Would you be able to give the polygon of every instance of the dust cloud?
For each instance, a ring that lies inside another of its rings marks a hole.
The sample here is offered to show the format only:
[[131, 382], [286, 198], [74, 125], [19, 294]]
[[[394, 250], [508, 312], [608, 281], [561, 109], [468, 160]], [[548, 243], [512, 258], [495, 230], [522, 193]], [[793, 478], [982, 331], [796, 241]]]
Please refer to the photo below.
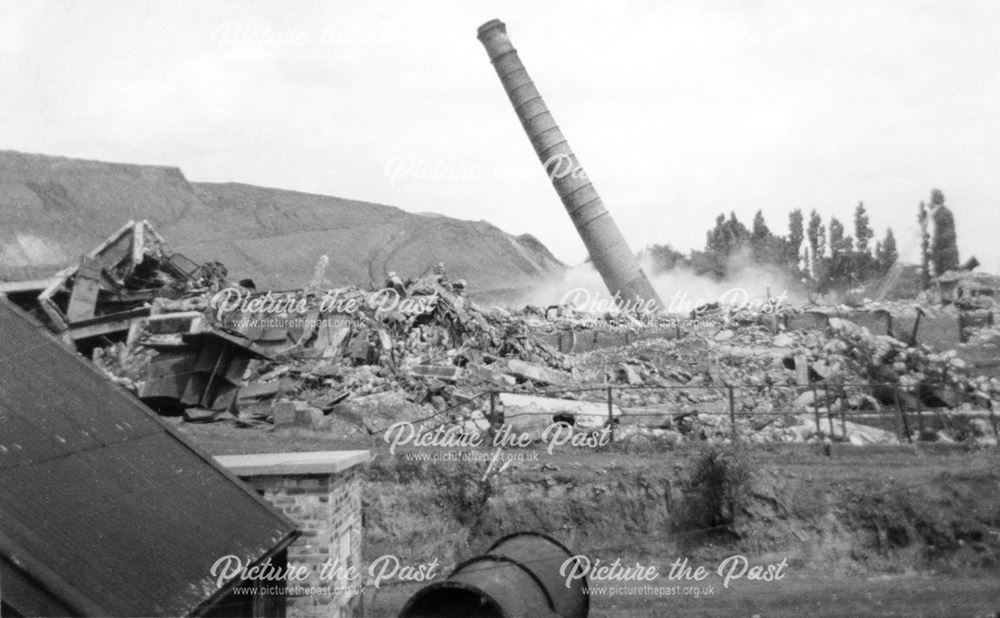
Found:
[[[767, 302], [779, 302], [787, 305], [807, 302], [808, 298], [802, 284], [780, 270], [753, 264], [742, 255], [730, 260], [727, 270], [729, 275], [721, 280], [710, 276], [700, 275], [683, 266], [649, 277], [662, 302], [664, 312], [671, 314], [688, 314], [700, 307], [714, 303], [735, 309]], [[555, 305], [570, 305], [583, 312], [603, 313], [616, 311], [623, 305], [610, 295], [599, 274], [591, 263], [586, 263], [568, 269], [559, 279], [546, 282], [522, 297], [514, 306], [529, 305], [547, 307]], [[652, 264], [647, 261], [641, 265], [647, 274], [653, 272]]]

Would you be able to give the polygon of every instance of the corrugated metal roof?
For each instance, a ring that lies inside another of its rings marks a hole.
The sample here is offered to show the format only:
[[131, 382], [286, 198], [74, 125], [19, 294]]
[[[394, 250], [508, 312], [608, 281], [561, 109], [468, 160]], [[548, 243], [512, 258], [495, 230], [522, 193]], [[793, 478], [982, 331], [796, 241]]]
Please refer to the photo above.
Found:
[[259, 560], [294, 535], [294, 524], [271, 508], [238, 481], [184, 441], [136, 399], [104, 378], [89, 362], [66, 349], [37, 324], [5, 301], [0, 303], [0, 552], [46, 585], [47, 589], [79, 612], [112, 615], [180, 615], [189, 613], [218, 590], [209, 569], [218, 558], [231, 553], [245, 560]]

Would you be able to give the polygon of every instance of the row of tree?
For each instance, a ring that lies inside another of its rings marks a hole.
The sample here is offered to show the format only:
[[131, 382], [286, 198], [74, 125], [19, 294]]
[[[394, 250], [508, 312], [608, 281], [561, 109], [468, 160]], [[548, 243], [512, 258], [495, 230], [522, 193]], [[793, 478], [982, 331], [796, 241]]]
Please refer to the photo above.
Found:
[[[743, 266], [748, 262], [778, 268], [818, 292], [856, 288], [883, 279], [899, 258], [893, 230], [888, 227], [881, 239], [876, 240], [864, 203], [859, 203], [854, 212], [853, 235], [848, 234], [843, 223], [833, 216], [826, 224], [814, 209], [806, 222], [801, 209], [795, 209], [788, 215], [788, 232], [783, 235], [773, 234], [759, 209], [748, 228], [731, 212], [728, 217], [720, 213], [708, 234], [704, 251], [693, 251], [687, 256], [667, 245], [653, 245], [644, 252], [652, 260], [654, 274], [685, 266], [698, 274], [724, 278], [734, 265]], [[926, 289], [932, 275], [959, 267], [953, 215], [945, 205], [942, 191], [933, 189], [929, 208], [922, 201], [917, 214], [923, 237], [922, 279]]]
[[884, 276], [899, 257], [892, 228], [887, 229], [882, 239], [871, 244], [875, 234], [870, 225], [868, 215], [863, 203], [859, 203], [854, 212], [854, 236], [847, 234], [844, 225], [834, 216], [826, 225], [815, 210], [811, 211], [807, 223], [800, 208], [789, 213], [787, 234], [782, 236], [772, 233], [765, 220], [762, 211], [758, 210], [749, 230], [731, 212], [727, 219], [723, 214], [718, 217], [714, 228], [708, 232], [706, 252], [718, 256], [727, 266], [732, 264], [732, 258], [747, 255], [754, 264], [777, 266], [797, 278], [809, 280], [817, 291], [857, 287], [874, 278]]

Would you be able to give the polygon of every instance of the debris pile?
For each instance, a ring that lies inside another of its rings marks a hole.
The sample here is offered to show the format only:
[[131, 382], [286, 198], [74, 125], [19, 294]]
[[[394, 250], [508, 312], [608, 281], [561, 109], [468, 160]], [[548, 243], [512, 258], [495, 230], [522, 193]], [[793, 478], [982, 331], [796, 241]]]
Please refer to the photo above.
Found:
[[[979, 376], [954, 351], [940, 352], [899, 339], [901, 332], [916, 332], [921, 320], [950, 319], [930, 309], [913, 311], [913, 325], [894, 323], [894, 313], [884, 306], [813, 308], [745, 305], [736, 310], [706, 305], [685, 321], [674, 315], [650, 316], [625, 312], [585, 313], [566, 306], [482, 309], [466, 296], [467, 282], [449, 278], [440, 264], [422, 276], [406, 280], [391, 272], [380, 289], [349, 287], [321, 290], [329, 260], [321, 259], [307, 288], [287, 292], [257, 291], [250, 280], [232, 284], [220, 263], [198, 265], [170, 251], [147, 222], [130, 222], [86, 257], [27, 296], [34, 311], [114, 380], [163, 413], [182, 413], [189, 421], [230, 420], [245, 426], [278, 424], [335, 425], [375, 435], [396, 420], [428, 420], [484, 427], [491, 411], [519, 426], [542, 429], [545, 421], [565, 420], [588, 432], [611, 425], [619, 439], [656, 442], [731, 439], [735, 435], [768, 442], [843, 440], [859, 443], [888, 443], [903, 438], [932, 439], [989, 438], [989, 425], [975, 414], [1000, 402], [1000, 377]], [[966, 423], [940, 423], [933, 429], [907, 422], [906, 411], [951, 410], [974, 419]], [[991, 316], [963, 318], [976, 342], [1000, 341]], [[486, 392], [503, 391], [492, 402]]]
[[[159, 410], [195, 408], [231, 412], [250, 424], [277, 418], [272, 405], [284, 400], [305, 402], [324, 413], [349, 411], [345, 401], [394, 392], [429, 416], [466, 405], [482, 390], [500, 388], [528, 390], [572, 382], [572, 359], [549, 346], [520, 318], [502, 310], [484, 311], [465, 296], [465, 282], [450, 280], [439, 265], [434, 271], [407, 281], [391, 274], [382, 290], [365, 290], [352, 286], [320, 292], [314, 288], [279, 294], [233, 285], [194, 290], [184, 296], [154, 299], [146, 310], [148, 317], [132, 319], [127, 340], [94, 351], [93, 360], [107, 373]], [[200, 414], [197, 420], [219, 420], [228, 416]]]
[[944, 405], [955, 408], [970, 397], [984, 395], [987, 400], [1000, 399], [1000, 391], [983, 391], [969, 374], [966, 363], [954, 351], [934, 352], [923, 346], [910, 346], [888, 335], [873, 335], [866, 329], [845, 320], [833, 318], [827, 331], [823, 333], [810, 332], [800, 337], [795, 350], [795, 358], [803, 358], [814, 377], [833, 382], [839, 381], [851, 384], [872, 384], [874, 389], [871, 394], [885, 401], [887, 397], [899, 397], [907, 409]]
[[502, 311], [483, 311], [465, 296], [465, 283], [449, 280], [440, 267], [436, 271], [406, 282], [392, 275], [381, 290], [364, 291], [354, 286], [327, 291], [324, 295], [308, 291], [292, 292], [288, 297], [297, 314], [308, 316], [304, 321], [288, 311], [275, 314], [236, 312], [224, 315], [221, 328], [231, 328], [260, 347], [273, 350], [274, 360], [255, 365], [250, 384], [270, 382], [277, 372], [294, 380], [297, 389], [304, 391], [327, 388], [362, 395], [402, 389], [411, 402], [433, 404], [438, 410], [460, 404], [456, 386], [484, 388], [530, 383], [536, 386], [570, 381], [571, 359], [540, 340], [525, 323]]
[[[726, 321], [680, 340], [647, 342], [620, 349], [596, 351], [578, 358], [577, 373], [615, 385], [623, 416], [618, 436], [643, 441], [690, 439], [731, 439], [732, 417], [736, 418], [737, 434], [753, 441], [784, 442], [843, 440], [858, 444], [897, 443], [901, 434], [917, 439], [945, 440], [974, 438], [987, 443], [997, 441], [991, 413], [1000, 397], [1000, 379], [974, 375], [954, 351], [937, 353], [923, 346], [911, 347], [887, 335], [874, 335], [866, 329], [844, 319], [830, 318], [826, 330], [801, 330], [773, 333], [760, 325], [728, 329]], [[912, 418], [912, 412], [933, 412], [936, 430], [924, 429], [922, 417]], [[953, 410], [960, 420], [943, 420], [941, 410]], [[962, 417], [984, 417], [964, 423]]]
[[[963, 309], [972, 310], [993, 308], [996, 303], [995, 297], [1000, 294], [1000, 277], [982, 272], [973, 272], [970, 268], [948, 271], [935, 278], [934, 282], [937, 287], [937, 292], [941, 301], [951, 303]], [[979, 261], [974, 261], [977, 266]]]
[[130, 221], [76, 264], [56, 274], [33, 299], [30, 294], [22, 294], [26, 300], [22, 306], [53, 330], [84, 349], [100, 338], [116, 337], [128, 331], [134, 319], [148, 315], [152, 302], [159, 298], [170, 299], [212, 290], [217, 287], [225, 276], [225, 269], [218, 263], [199, 265], [178, 253], [169, 253], [163, 240], [147, 221]]
[[[93, 349], [92, 361], [113, 380], [131, 390], [151, 407], [163, 413], [183, 413], [188, 420], [214, 420], [219, 414], [236, 412], [240, 386], [250, 362], [268, 358], [243, 339], [207, 325], [202, 313], [193, 310], [175, 313], [158, 313], [132, 320], [126, 341]], [[162, 304], [154, 304], [151, 310], [162, 310]]]

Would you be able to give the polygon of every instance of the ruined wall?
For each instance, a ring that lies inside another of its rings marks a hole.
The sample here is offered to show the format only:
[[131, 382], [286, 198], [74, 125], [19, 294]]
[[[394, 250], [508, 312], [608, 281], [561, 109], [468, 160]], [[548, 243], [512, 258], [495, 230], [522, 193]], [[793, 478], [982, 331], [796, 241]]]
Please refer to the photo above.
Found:
[[563, 330], [553, 333], [539, 335], [540, 339], [558, 351], [567, 354], [579, 354], [595, 350], [629, 345], [641, 340], [656, 339], [680, 339], [684, 332], [679, 325], [667, 328], [629, 329], [604, 330], [600, 329]]

